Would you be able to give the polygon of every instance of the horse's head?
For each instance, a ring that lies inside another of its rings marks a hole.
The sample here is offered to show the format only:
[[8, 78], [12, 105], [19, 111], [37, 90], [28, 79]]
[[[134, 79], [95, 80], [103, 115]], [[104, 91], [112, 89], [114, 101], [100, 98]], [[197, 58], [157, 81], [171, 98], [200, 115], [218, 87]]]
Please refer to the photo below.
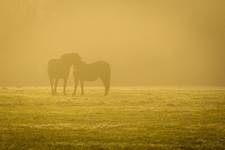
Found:
[[79, 54], [75, 53], [65, 53], [67, 54], [63, 54], [61, 57], [61, 60], [65, 63], [70, 65], [74, 65], [78, 64], [81, 60], [81, 56], [80, 58]]

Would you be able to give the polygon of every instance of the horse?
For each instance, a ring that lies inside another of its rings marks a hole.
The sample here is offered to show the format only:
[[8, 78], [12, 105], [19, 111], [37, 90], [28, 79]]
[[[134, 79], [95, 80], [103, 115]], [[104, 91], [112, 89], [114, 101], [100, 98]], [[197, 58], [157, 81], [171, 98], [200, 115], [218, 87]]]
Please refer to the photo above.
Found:
[[104, 85], [105, 89], [105, 96], [108, 95], [110, 88], [110, 87], [111, 69], [109, 63], [108, 63], [104, 61], [99, 61], [89, 64], [85, 63], [85, 62], [80, 60], [76, 63], [75, 63], [73, 67], [74, 67], [74, 90], [73, 95], [76, 95], [77, 88], [79, 81], [81, 85], [81, 95], [85, 94], [84, 93], [84, 81], [94, 81], [98, 79], [99, 78], [101, 79]]
[[[51, 59], [48, 63], [48, 74], [51, 86], [52, 94], [53, 95], [57, 95], [57, 90], [58, 82], [60, 79], [64, 79], [63, 94], [66, 95], [66, 90], [67, 82], [71, 67], [74, 61], [72, 63], [71, 59], [68, 59], [67, 56], [69, 54], [64, 54], [58, 59]], [[76, 58], [77, 58], [79, 61], [80, 57], [78, 54], [74, 53], [72, 54], [71, 52], [70, 56], [73, 56], [73, 59]]]

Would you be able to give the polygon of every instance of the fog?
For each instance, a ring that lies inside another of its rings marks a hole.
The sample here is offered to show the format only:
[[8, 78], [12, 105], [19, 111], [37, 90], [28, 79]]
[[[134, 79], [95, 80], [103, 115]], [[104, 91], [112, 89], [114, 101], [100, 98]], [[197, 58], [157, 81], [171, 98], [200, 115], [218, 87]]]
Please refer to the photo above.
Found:
[[[1, 20], [0, 29], [0, 86], [42, 86], [49, 85], [47, 73], [47, 64], [49, 59], [60, 57], [63, 53], [74, 52], [79, 53], [83, 60], [89, 63], [100, 60], [106, 60], [111, 64], [112, 70], [112, 85], [119, 86], [219, 86], [225, 85], [225, 0], [191, 0], [187, 1], [175, 0], [129, 0], [131, 1], [122, 0], [106, 1], [80, 0], [0, 0], [0, 16]], [[95, 81], [94, 85], [100, 84]]]

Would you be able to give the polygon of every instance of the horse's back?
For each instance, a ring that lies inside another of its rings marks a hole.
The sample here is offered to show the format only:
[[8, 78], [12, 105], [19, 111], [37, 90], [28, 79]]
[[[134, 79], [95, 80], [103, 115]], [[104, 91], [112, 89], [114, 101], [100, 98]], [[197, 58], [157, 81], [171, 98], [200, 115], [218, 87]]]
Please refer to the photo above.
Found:
[[95, 62], [89, 65], [96, 70], [103, 71], [103, 72], [111, 70], [110, 69], [110, 64], [108, 62], [104, 61], [99, 61]]
[[96, 62], [95, 62], [91, 64], [89, 64], [88, 70], [95, 73], [100, 76], [110, 74], [110, 64], [108, 62], [102, 61], [98, 61]]
[[86, 64], [85, 67], [82, 68], [81, 74], [81, 78], [85, 79], [90, 81], [95, 80], [100, 77], [101, 78], [105, 78], [109, 76], [110, 76], [110, 67], [109, 63], [108, 63], [104, 61], [98, 61], [90, 64]]

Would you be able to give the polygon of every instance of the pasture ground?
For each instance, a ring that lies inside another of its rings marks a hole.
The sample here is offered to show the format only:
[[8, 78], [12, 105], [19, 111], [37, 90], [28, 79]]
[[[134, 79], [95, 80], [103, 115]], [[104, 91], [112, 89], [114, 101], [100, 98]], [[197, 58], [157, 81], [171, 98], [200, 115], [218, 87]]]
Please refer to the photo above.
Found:
[[[113, 88], [109, 96], [103, 96], [103, 89], [99, 88], [89, 87], [85, 88], [86, 95], [74, 97], [70, 95], [66, 96], [50, 96], [48, 88], [25, 88], [4, 88], [0, 89], [0, 149], [37, 150], [78, 149], [103, 150], [159, 150], [186, 149], [219, 150], [225, 149], [225, 89], [221, 88], [157, 88], [121, 87]], [[71, 89], [67, 92], [71, 94]]]

